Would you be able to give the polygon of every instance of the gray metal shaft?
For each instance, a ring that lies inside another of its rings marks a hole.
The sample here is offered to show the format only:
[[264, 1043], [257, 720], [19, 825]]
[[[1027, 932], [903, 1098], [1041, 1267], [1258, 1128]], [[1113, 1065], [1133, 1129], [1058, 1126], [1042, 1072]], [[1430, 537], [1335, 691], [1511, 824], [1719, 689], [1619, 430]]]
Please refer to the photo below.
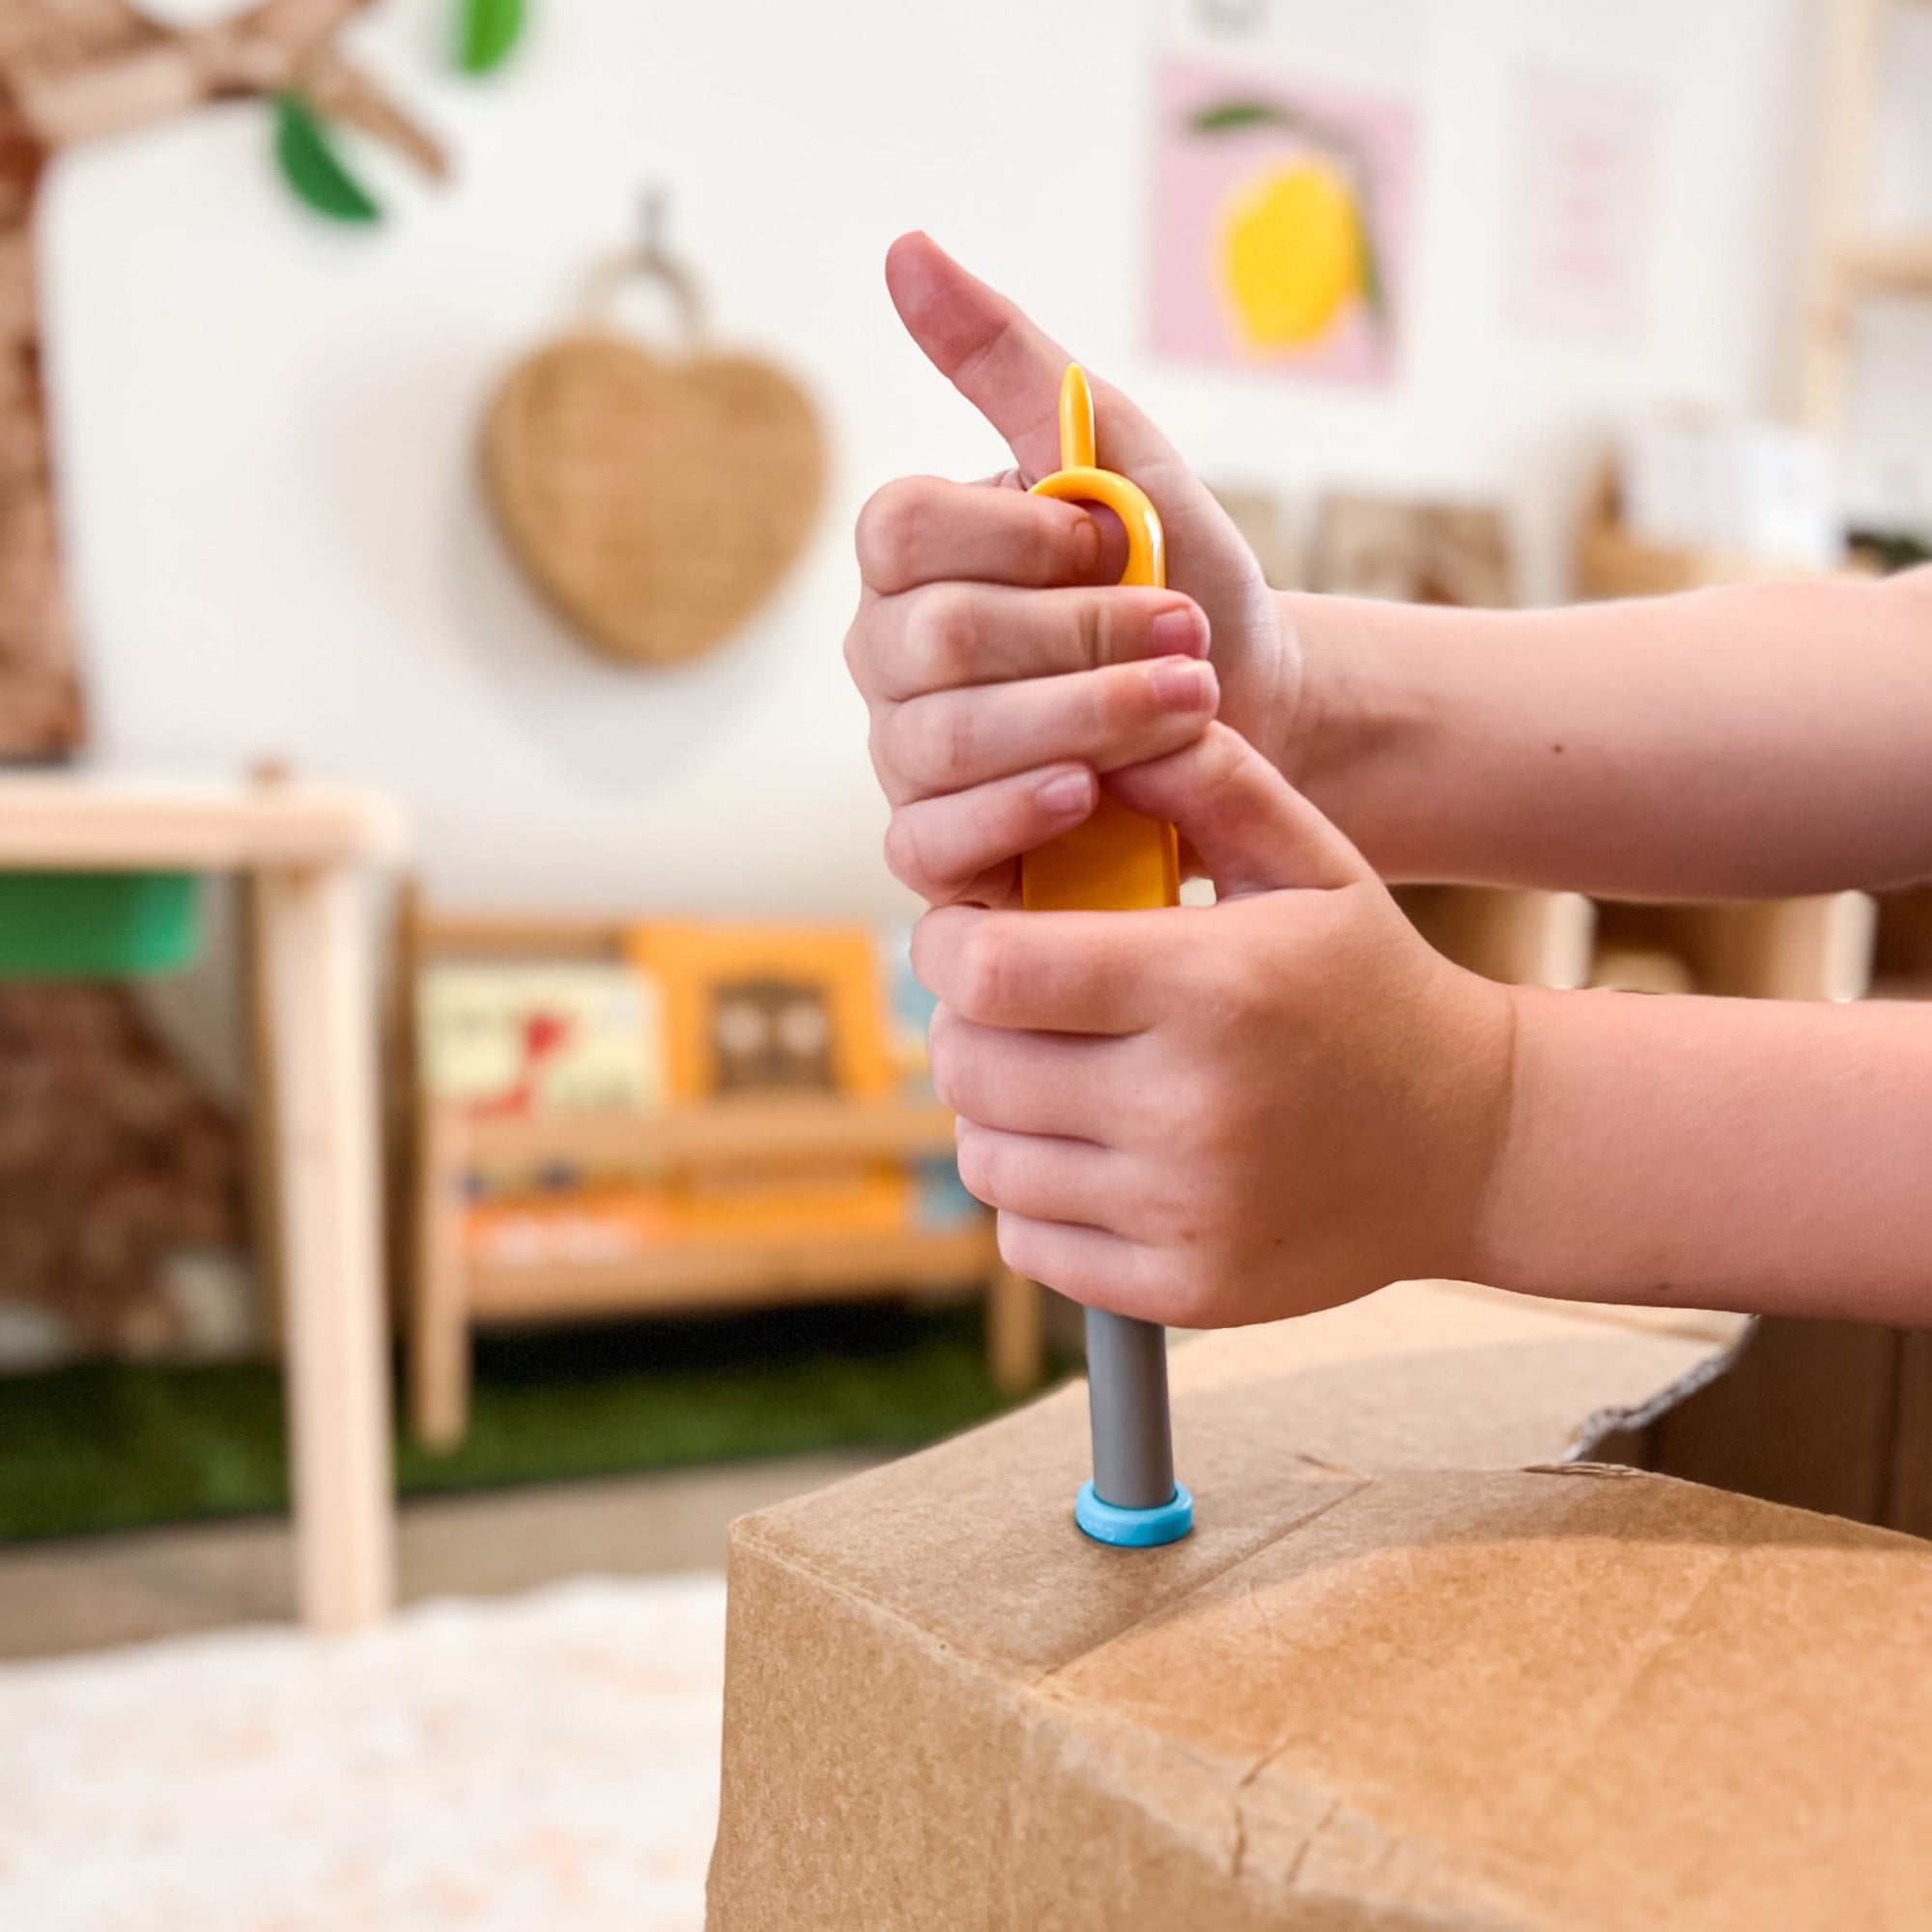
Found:
[[1165, 1334], [1160, 1325], [1091, 1308], [1085, 1314], [1094, 1492], [1102, 1502], [1122, 1508], [1146, 1509], [1167, 1505], [1176, 1495], [1170, 1419]]

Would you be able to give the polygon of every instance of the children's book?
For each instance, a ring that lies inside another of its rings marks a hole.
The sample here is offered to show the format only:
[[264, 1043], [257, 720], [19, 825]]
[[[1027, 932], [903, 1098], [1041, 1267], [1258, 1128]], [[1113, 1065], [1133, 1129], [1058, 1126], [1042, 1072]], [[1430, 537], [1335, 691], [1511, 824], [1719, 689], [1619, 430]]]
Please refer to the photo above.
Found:
[[542, 965], [449, 964], [431, 967], [422, 980], [419, 1008], [421, 1048], [428, 1090], [437, 1099], [460, 1102], [480, 1118], [601, 1109], [653, 1111], [664, 1104], [666, 1081], [658, 992], [653, 981], [629, 965], [593, 963]]

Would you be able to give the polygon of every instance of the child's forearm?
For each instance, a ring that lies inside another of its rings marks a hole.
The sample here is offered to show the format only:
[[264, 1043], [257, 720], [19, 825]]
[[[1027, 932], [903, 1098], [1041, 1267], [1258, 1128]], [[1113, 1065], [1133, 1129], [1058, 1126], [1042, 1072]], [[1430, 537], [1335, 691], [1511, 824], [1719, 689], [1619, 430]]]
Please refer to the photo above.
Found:
[[1518, 989], [1512, 1111], [1484, 1213], [1477, 1273], [1497, 1285], [1562, 1297], [1818, 1315], [1921, 1325], [1932, 1320], [1932, 1011], [1899, 1003], [1853, 1007]]
[[1286, 602], [1310, 668], [1311, 702], [1284, 765], [1389, 878], [1567, 887], [1606, 895], [1668, 898], [1785, 895], [1901, 883], [1932, 874], [1932, 571], [1882, 582], [1793, 581], [1554, 611], [1485, 612], [1291, 595]]

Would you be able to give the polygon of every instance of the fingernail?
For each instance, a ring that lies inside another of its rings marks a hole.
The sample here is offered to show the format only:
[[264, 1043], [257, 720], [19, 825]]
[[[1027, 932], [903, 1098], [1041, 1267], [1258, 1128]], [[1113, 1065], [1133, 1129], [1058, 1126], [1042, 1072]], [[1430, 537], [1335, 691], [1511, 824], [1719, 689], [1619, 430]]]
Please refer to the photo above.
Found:
[[1171, 655], [1201, 658], [1206, 656], [1208, 647], [1207, 626], [1200, 611], [1189, 606], [1164, 611], [1155, 617], [1151, 626], [1151, 638], [1154, 655]]
[[1057, 818], [1082, 816], [1090, 810], [1093, 798], [1093, 777], [1085, 768], [1057, 774], [1039, 785], [1037, 795], [1037, 804], [1050, 815]]
[[1179, 714], [1211, 710], [1216, 698], [1216, 685], [1213, 672], [1205, 663], [1189, 658], [1170, 657], [1153, 664], [1151, 675], [1155, 693], [1165, 707]]

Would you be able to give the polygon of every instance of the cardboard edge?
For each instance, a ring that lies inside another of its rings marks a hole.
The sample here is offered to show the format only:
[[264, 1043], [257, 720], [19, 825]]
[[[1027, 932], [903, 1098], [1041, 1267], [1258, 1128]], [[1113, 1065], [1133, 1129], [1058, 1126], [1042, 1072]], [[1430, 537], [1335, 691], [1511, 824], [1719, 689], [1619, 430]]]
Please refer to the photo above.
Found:
[[1758, 1325], [1755, 1317], [1746, 1321], [1729, 1345], [1674, 1379], [1642, 1403], [1631, 1407], [1606, 1406], [1584, 1417], [1562, 1460], [1568, 1464], [1590, 1463], [1610, 1436], [1635, 1433], [1648, 1428], [1690, 1397], [1730, 1372], [1749, 1345]]

